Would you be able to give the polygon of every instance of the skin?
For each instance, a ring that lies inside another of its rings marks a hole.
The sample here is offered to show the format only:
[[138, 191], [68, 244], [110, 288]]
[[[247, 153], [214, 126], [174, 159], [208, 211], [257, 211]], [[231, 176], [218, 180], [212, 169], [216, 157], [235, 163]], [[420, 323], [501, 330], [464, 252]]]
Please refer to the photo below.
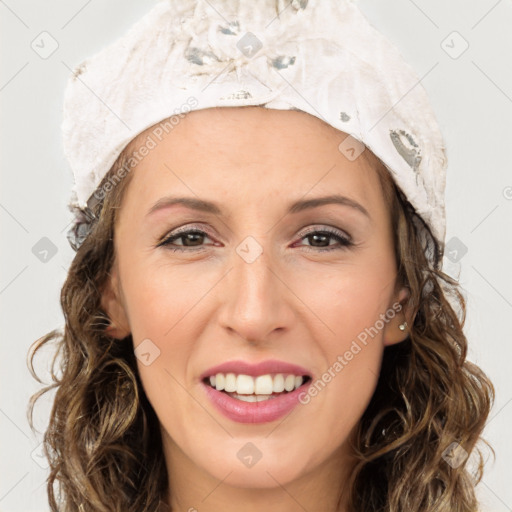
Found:
[[[108, 334], [120, 339], [131, 333], [135, 348], [148, 337], [161, 353], [148, 367], [137, 360], [143, 387], [159, 419], [172, 494], [167, 498], [174, 511], [240, 511], [293, 512], [300, 506], [309, 512], [335, 510], [338, 494], [353, 465], [348, 442], [375, 389], [384, 347], [404, 340], [408, 333], [397, 328], [409, 315], [405, 309], [388, 322], [309, 404], [297, 406], [285, 419], [254, 425], [235, 422], [221, 415], [205, 397], [199, 375], [208, 368], [228, 360], [242, 359], [254, 362], [274, 358], [305, 366], [316, 380], [344, 354], [362, 331], [374, 324], [395, 302], [405, 303], [408, 289], [397, 285], [390, 215], [376, 171], [363, 156], [351, 162], [337, 148], [347, 135], [306, 113], [253, 107], [204, 109], [187, 114], [132, 171], [133, 175], [122, 204], [115, 232], [115, 263], [101, 303], [113, 322]], [[217, 201], [224, 215], [200, 212], [177, 205], [146, 215], [156, 201], [169, 194]], [[336, 193], [350, 198], [365, 207], [370, 217], [347, 205], [326, 205], [287, 215], [286, 208], [292, 202]], [[181, 227], [209, 232], [190, 244], [182, 236], [173, 243], [189, 252], [174, 252], [157, 244]], [[235, 251], [248, 235], [260, 243], [263, 253], [250, 264]], [[262, 453], [262, 458], [249, 469], [240, 462], [236, 453], [249, 441]], [[329, 227], [352, 239], [354, 246], [344, 247], [332, 236], [316, 241], [306, 231], [320, 231]], [[150, 129], [133, 141], [139, 143], [151, 133]]]

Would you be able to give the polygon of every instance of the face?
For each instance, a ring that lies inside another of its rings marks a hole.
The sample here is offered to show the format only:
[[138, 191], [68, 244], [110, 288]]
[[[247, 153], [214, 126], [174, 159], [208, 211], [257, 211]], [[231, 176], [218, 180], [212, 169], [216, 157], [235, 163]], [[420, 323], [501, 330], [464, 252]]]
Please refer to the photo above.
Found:
[[[115, 228], [115, 266], [102, 302], [114, 325], [110, 334], [120, 338], [131, 332], [143, 387], [160, 421], [166, 460], [171, 475], [192, 470], [215, 481], [225, 480], [237, 487], [273, 487], [297, 481], [324, 468], [346, 466], [350, 459], [348, 440], [370, 400], [376, 386], [384, 347], [407, 337], [397, 326], [404, 321], [404, 312], [397, 313], [397, 303], [405, 300], [407, 291], [397, 285], [390, 213], [377, 172], [363, 155], [352, 162], [337, 148], [347, 135], [303, 112], [246, 107], [192, 111], [134, 167]], [[215, 387], [224, 385], [246, 397], [253, 385], [265, 396], [263, 401], [247, 402], [208, 385], [210, 375], [216, 375]], [[296, 391], [283, 391], [279, 373], [290, 386], [300, 386]], [[174, 202], [168, 198], [187, 198], [203, 206]], [[339, 203], [317, 201], [326, 196], [339, 196]], [[150, 129], [136, 140], [144, 143]], [[235, 366], [216, 367], [233, 361]], [[287, 374], [308, 379], [289, 379]]]

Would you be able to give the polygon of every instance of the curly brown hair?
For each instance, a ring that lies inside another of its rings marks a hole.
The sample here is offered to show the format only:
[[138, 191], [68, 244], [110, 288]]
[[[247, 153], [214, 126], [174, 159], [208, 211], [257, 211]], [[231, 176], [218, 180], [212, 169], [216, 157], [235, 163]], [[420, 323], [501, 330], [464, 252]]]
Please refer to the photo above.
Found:
[[[390, 210], [394, 227], [398, 280], [409, 288], [413, 319], [407, 341], [385, 348], [379, 382], [372, 399], [358, 425], [353, 442], [353, 449], [358, 461], [349, 483], [349, 512], [409, 512], [413, 511], [466, 512], [478, 510], [474, 487], [482, 477], [483, 459], [478, 443], [494, 398], [493, 385], [481, 370], [466, 360], [467, 342], [463, 329], [466, 314], [465, 301], [455, 280], [440, 270], [442, 250], [379, 159], [369, 151], [363, 151], [378, 173]], [[124, 194], [133, 174], [129, 173], [93, 208], [96, 219], [88, 236], [76, 253], [61, 292], [60, 301], [65, 319], [64, 331], [54, 330], [37, 340], [30, 348], [30, 372], [42, 383], [34, 371], [33, 360], [38, 350], [53, 340], [58, 344], [51, 367], [52, 383], [31, 396], [28, 415], [31, 428], [34, 404], [40, 396], [55, 388], [56, 392], [43, 444], [51, 469], [46, 483], [51, 511], [155, 512], [167, 498], [169, 489], [158, 418], [147, 399], [139, 377], [130, 334], [122, 340], [114, 339], [105, 332], [110, 320], [101, 306], [101, 295], [114, 261], [114, 229]], [[473, 472], [466, 467], [467, 460], [458, 466], [447, 462], [444, 453], [455, 442], [467, 452], [478, 454], [477, 470]], [[126, 163], [129, 144], [102, 182], [101, 187]], [[55, 365], [59, 355], [61, 376], [55, 374]], [[58, 497], [53, 488], [58, 483]]]

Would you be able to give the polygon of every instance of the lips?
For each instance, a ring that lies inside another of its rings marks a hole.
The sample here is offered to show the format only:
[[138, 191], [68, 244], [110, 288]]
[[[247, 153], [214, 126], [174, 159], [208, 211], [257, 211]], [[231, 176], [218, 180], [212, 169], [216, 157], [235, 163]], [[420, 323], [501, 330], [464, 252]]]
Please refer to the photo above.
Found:
[[277, 374], [290, 374], [298, 376], [306, 376], [312, 378], [312, 374], [306, 369], [298, 365], [277, 360], [267, 360], [257, 363], [251, 363], [240, 360], [226, 362], [210, 368], [201, 374], [200, 381], [206, 378], [219, 373], [229, 373], [249, 375], [255, 377], [268, 374], [274, 375]]
[[306, 393], [311, 381], [301, 387], [291, 392], [282, 394], [274, 398], [265, 401], [249, 402], [238, 400], [223, 392], [216, 390], [202, 382], [201, 387], [206, 396], [216, 409], [226, 417], [231, 420], [238, 423], [262, 423], [275, 421], [290, 413], [301, 403], [299, 399], [302, 393]]
[[[291, 412], [299, 403], [299, 396], [306, 391], [311, 383], [312, 375], [308, 370], [298, 365], [276, 360], [268, 360], [255, 364], [239, 360], [227, 362], [210, 368], [201, 374], [201, 387], [208, 398], [217, 409], [225, 416], [234, 421], [242, 423], [260, 423], [274, 421]], [[286, 389], [282, 389], [283, 383], [279, 386], [279, 392], [272, 388], [272, 376], [274, 386], [283, 379], [284, 374], [287, 378]], [[213, 383], [222, 376], [222, 384], [217, 383], [217, 389]], [[256, 385], [254, 391], [251, 386], [253, 380]]]

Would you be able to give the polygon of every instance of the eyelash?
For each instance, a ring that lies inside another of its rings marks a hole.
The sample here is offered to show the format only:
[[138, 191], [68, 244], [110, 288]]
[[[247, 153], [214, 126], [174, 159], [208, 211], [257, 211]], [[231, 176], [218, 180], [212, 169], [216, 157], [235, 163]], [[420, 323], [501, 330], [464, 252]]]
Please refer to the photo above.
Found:
[[[343, 235], [338, 231], [330, 228], [326, 228], [321, 230], [314, 230], [302, 235], [301, 240], [307, 237], [320, 234], [335, 239], [340, 245], [339, 247], [327, 248], [320, 248], [304, 246], [307, 251], [320, 252], [329, 252], [335, 250], [342, 250], [353, 246], [354, 244], [350, 239]], [[197, 229], [188, 229], [173, 234], [165, 239], [156, 246], [159, 247], [163, 247], [174, 252], [197, 252], [205, 249], [197, 247], [184, 248], [180, 247], [171, 247], [171, 243], [174, 241], [184, 237], [185, 235], [192, 234], [206, 235], [207, 237], [211, 238], [209, 234], [204, 231]]]

